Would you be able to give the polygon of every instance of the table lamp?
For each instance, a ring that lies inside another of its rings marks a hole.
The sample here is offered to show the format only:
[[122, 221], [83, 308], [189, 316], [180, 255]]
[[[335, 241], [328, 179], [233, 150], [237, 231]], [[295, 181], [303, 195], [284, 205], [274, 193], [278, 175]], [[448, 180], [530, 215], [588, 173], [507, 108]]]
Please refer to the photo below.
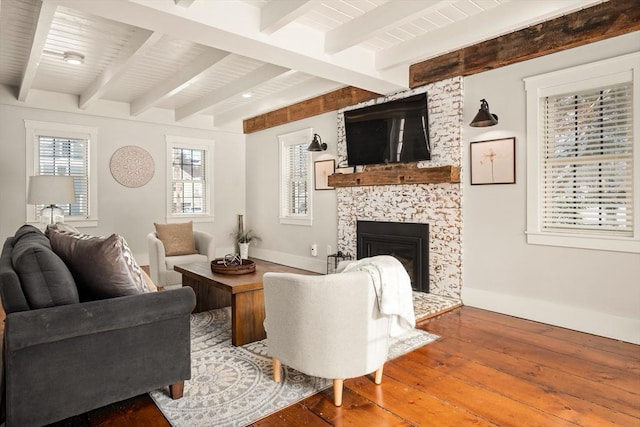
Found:
[[54, 175], [38, 175], [29, 177], [29, 183], [27, 203], [37, 205], [46, 205], [41, 211], [41, 223], [46, 224], [54, 224], [57, 222], [64, 222], [64, 215], [62, 210], [55, 203], [66, 204], [76, 202], [74, 183], [74, 178], [70, 176]]

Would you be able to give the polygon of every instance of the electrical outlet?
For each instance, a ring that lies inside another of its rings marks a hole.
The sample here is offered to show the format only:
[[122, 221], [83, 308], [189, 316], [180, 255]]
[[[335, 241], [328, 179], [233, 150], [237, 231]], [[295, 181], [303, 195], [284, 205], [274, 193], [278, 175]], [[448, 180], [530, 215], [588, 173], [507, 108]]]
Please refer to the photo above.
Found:
[[317, 244], [312, 244], [311, 247], [311, 255], [315, 257], [318, 256], [318, 248]]

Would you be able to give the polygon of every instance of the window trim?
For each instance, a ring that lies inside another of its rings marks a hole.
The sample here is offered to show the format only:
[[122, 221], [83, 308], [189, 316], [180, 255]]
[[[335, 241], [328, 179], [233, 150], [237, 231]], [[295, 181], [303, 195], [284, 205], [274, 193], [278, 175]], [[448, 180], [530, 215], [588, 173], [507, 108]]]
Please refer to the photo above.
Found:
[[299, 145], [303, 144], [308, 145], [312, 138], [313, 132], [313, 128], [309, 128], [284, 134], [278, 135], [279, 147], [279, 218], [280, 224], [311, 226], [313, 223], [313, 181], [312, 176], [313, 166], [311, 153], [307, 157], [307, 187], [308, 191], [307, 200], [307, 215], [294, 215], [289, 213], [287, 204], [288, 198], [286, 194], [287, 190], [285, 185], [287, 158], [287, 148], [294, 145]]
[[[167, 169], [166, 182], [165, 203], [166, 223], [176, 223], [188, 220], [196, 223], [201, 222], [213, 222], [214, 218], [213, 209], [214, 203], [212, 199], [213, 189], [213, 153], [215, 141], [211, 140], [197, 138], [166, 135], [166, 165]], [[206, 201], [205, 212], [201, 214], [174, 214], [171, 209], [173, 173], [171, 160], [173, 148], [182, 148], [202, 150], [205, 152], [205, 176], [207, 184], [206, 189]]]
[[[65, 222], [71, 223], [76, 227], [98, 227], [98, 207], [97, 154], [98, 132], [97, 128], [84, 126], [42, 121], [24, 120], [25, 125], [26, 159], [26, 174], [25, 199], [27, 201], [29, 177], [34, 175], [39, 168], [39, 159], [36, 154], [37, 135], [42, 135], [58, 137], [68, 137], [88, 140], [88, 205], [89, 213], [88, 217], [72, 216], [65, 216]], [[38, 226], [39, 222], [36, 218], [36, 210], [34, 205], [26, 204], [26, 223]]]
[[[640, 133], [640, 95], [640, 53], [631, 54], [535, 76], [524, 79], [526, 92], [527, 170], [527, 243], [531, 244], [626, 252], [640, 253], [640, 176]], [[632, 192], [633, 212], [633, 236], [627, 237], [589, 234], [577, 232], [572, 233], [548, 232], [542, 230], [541, 197], [542, 189], [542, 151], [541, 130], [542, 116], [541, 99], [547, 96], [576, 92], [625, 81], [631, 81], [633, 85], [632, 115], [633, 119], [633, 158], [632, 162], [634, 187]]]

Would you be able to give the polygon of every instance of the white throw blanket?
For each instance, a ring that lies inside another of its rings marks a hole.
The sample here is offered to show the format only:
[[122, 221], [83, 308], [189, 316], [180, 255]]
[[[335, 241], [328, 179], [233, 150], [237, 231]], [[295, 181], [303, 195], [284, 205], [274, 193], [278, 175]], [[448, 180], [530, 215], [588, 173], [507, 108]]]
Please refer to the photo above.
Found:
[[395, 257], [388, 255], [379, 255], [348, 263], [344, 268], [342, 272], [355, 271], [365, 271], [371, 276], [377, 297], [380, 314], [391, 316], [390, 336], [398, 336], [415, 327], [415, 318], [411, 283], [410, 278], [403, 265]]

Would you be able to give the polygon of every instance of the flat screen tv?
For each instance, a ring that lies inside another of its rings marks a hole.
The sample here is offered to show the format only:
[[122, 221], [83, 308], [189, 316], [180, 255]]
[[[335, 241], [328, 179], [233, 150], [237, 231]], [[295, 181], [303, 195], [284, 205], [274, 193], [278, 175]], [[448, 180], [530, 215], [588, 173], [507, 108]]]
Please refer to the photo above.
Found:
[[391, 163], [399, 163], [429, 160], [431, 156], [426, 93], [344, 112], [347, 153], [347, 161], [349, 166]]

